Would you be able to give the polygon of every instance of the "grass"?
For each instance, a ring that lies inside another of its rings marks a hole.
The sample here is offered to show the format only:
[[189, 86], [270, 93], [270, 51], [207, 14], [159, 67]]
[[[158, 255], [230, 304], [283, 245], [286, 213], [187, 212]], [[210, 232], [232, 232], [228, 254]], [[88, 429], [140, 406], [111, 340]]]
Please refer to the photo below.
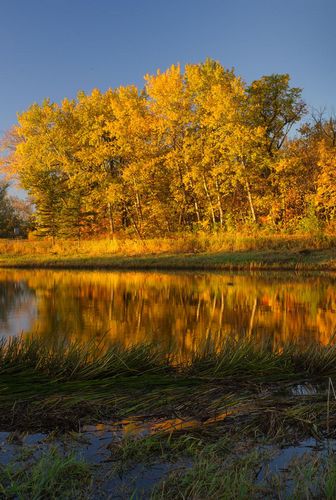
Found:
[[[161, 351], [159, 347], [146, 344], [126, 348], [118, 344], [107, 347], [101, 344], [82, 344], [63, 341], [51, 343], [32, 337], [4, 339], [0, 345], [0, 430], [14, 430], [13, 439], [17, 439], [18, 431], [49, 430], [53, 434], [66, 431], [82, 431], [85, 423], [108, 422], [122, 438], [108, 443], [112, 461], [105, 463], [103, 475], [124, 474], [139, 464], [177, 463], [174, 472], [166, 472], [151, 494], [153, 499], [188, 498], [336, 498], [336, 463], [333, 455], [303, 457], [301, 461], [293, 461], [286, 471], [268, 472], [267, 467], [277, 446], [296, 443], [309, 435], [319, 439], [334, 438], [336, 434], [336, 401], [331, 397], [327, 411], [329, 377], [336, 377], [336, 346], [310, 345], [303, 349], [293, 344], [275, 352], [269, 345], [227, 341], [218, 348], [208, 343], [187, 362], [179, 363], [171, 353]], [[0, 494], [5, 498], [92, 498], [92, 468], [72, 454], [64, 455], [51, 446], [39, 455], [27, 456], [25, 461], [0, 467]], [[294, 391], [295, 385], [312, 384], [312, 391]], [[121, 428], [132, 427], [134, 432], [126, 433]]]
[[[38, 338], [22, 338], [3, 340], [0, 346], [0, 428], [10, 430], [78, 429], [85, 422], [108, 419], [116, 420], [134, 415], [146, 417], [164, 416], [167, 420], [177, 418], [199, 422], [210, 423], [219, 416], [223, 426], [244, 425], [252, 429], [257, 427], [265, 434], [287, 434], [282, 430], [287, 424], [301, 432], [318, 433], [317, 428], [326, 429], [326, 393], [329, 377], [336, 377], [336, 346], [310, 345], [303, 349], [292, 345], [275, 352], [268, 346], [259, 346], [252, 343], [227, 341], [217, 351], [207, 344], [203, 352], [199, 352], [187, 362], [178, 363], [172, 354], [160, 351], [157, 346], [141, 345], [126, 348], [117, 344], [106, 348], [101, 345], [84, 345], [61, 342], [50, 344]], [[309, 381], [322, 384], [321, 389], [314, 393], [298, 397], [290, 392], [292, 384]], [[328, 424], [332, 430], [336, 421], [335, 409], [336, 402], [331, 400]], [[260, 420], [260, 414], [268, 414], [267, 422]]]
[[81, 499], [90, 498], [91, 479], [92, 475], [89, 465], [72, 454], [65, 456], [61, 455], [56, 447], [51, 447], [40, 456], [29, 463], [24, 462], [12, 463], [0, 467], [0, 494], [2, 498], [11, 499], [29, 499], [34, 500], [51, 499]]
[[256, 498], [257, 492], [261, 493], [262, 489], [255, 484], [255, 478], [260, 467], [261, 458], [259, 453], [249, 453], [245, 455], [243, 459], [235, 460], [230, 463], [217, 454], [214, 445], [197, 455], [192, 467], [182, 472], [172, 474], [157, 487], [154, 489], [152, 499], [181, 499], [190, 498], [199, 499], [203, 498], [212, 499], [233, 499], [241, 500], [249, 498]]
[[288, 461], [286, 469], [275, 472], [267, 471], [267, 465], [272, 457], [270, 453], [262, 452], [256, 447], [251, 450], [247, 450], [239, 457], [228, 453], [224, 456], [218, 452], [216, 445], [212, 445], [197, 454], [192, 467], [169, 474], [161, 483], [154, 488], [151, 498], [156, 500], [163, 499], [184, 499], [188, 498], [199, 499], [203, 498], [228, 500], [233, 498], [238, 500], [255, 499], [326, 499], [334, 499], [336, 495], [336, 462], [333, 454], [325, 456], [314, 453], [307, 453]]
[[122, 474], [137, 463], [157, 463], [175, 461], [177, 467], [171, 472], [165, 475], [148, 496], [154, 500], [165, 499], [196, 499], [200, 498], [215, 499], [246, 499], [250, 498], [261, 499], [267, 498], [272, 499], [298, 498], [315, 499], [334, 499], [336, 494], [336, 464], [334, 452], [328, 452], [327, 447], [311, 451], [307, 448], [298, 453], [289, 454], [285, 462], [277, 460], [283, 451], [268, 440], [252, 439], [240, 431], [230, 436], [218, 427], [215, 432], [208, 434], [200, 428], [182, 432], [173, 432], [166, 436], [159, 434], [138, 439], [126, 437], [118, 446], [119, 454], [113, 447], [112, 452], [113, 459], [118, 462], [113, 471]]
[[[240, 432], [230, 437], [218, 429], [216, 433], [207, 434], [201, 429], [194, 429], [183, 433], [159, 434], [138, 439], [123, 439], [118, 445], [118, 451], [109, 445], [111, 453], [111, 460], [105, 459], [95, 467], [77, 456], [71, 451], [65, 454], [59, 451], [61, 442], [52, 440], [49, 445], [40, 452], [32, 447], [26, 454], [19, 453], [9, 464], [0, 466], [0, 498], [17, 499], [30, 498], [34, 500], [66, 498], [71, 499], [81, 498], [85, 499], [102, 498], [149, 498], [153, 500], [166, 499], [253, 499], [334, 499], [336, 495], [336, 463], [334, 453], [326, 447], [310, 451], [306, 446], [301, 452], [288, 455], [285, 461], [281, 460], [282, 450], [266, 441], [248, 439]], [[140, 463], [145, 469], [156, 471], [160, 464], [164, 465], [160, 474], [148, 479], [147, 486], [139, 476], [139, 483], [131, 472]], [[114, 477], [124, 478], [124, 484], [116, 484]]]
[[207, 382], [211, 380], [230, 380], [234, 382], [272, 382], [290, 380], [295, 381], [336, 375], [336, 344], [324, 345], [313, 343], [304, 347], [291, 343], [278, 350], [274, 350], [270, 344], [257, 344], [250, 340], [238, 340], [226, 339], [219, 345], [206, 341], [203, 347], [193, 353], [188, 361], [178, 363], [176, 355], [172, 352], [160, 350], [160, 346], [148, 344], [137, 344], [126, 347], [119, 343], [106, 345], [93, 342], [86, 344], [59, 339], [55, 341], [49, 341], [35, 336], [5, 337], [0, 343], [0, 376], [3, 380], [12, 376], [27, 376], [27, 382], [32, 375], [52, 383], [76, 382], [83, 383], [119, 378], [120, 383], [124, 379], [130, 382], [129, 376], [137, 380], [141, 375], [149, 380], [171, 381], [174, 385], [181, 381]]
[[[34, 500], [66, 498], [65, 499], [123, 498], [178, 499], [268, 499], [334, 499], [336, 495], [336, 463], [334, 453], [326, 447], [326, 443], [315, 449], [303, 448], [291, 454], [289, 448], [284, 450], [258, 438], [250, 439], [240, 432], [228, 437], [219, 427], [215, 433], [207, 434], [202, 428], [172, 433], [168, 436], [163, 433], [138, 439], [125, 438], [116, 445], [110, 446], [111, 460], [104, 455], [103, 461], [95, 466], [80, 458], [73, 451], [61, 452], [61, 442], [53, 437], [45, 443], [42, 452], [36, 445], [25, 452], [19, 451], [8, 464], [0, 466], [0, 498], [17, 499], [30, 498]], [[147, 476], [147, 483], [132, 473], [139, 464], [143, 467], [138, 470], [157, 471], [153, 477]], [[71, 443], [67, 437], [67, 446], [71, 448]]]
[[273, 269], [336, 270], [336, 236], [324, 234], [311, 235], [299, 234], [295, 235], [273, 234], [240, 234], [222, 233], [212, 234], [202, 233], [179, 235], [169, 238], [160, 238], [143, 240], [129, 239], [97, 240], [84, 240], [79, 242], [64, 240], [57, 241], [54, 245], [49, 240], [0, 240], [0, 267], [79, 269], [105, 268], [112, 269], [159, 269], [166, 270], [207, 269], [211, 270], [240, 269]]

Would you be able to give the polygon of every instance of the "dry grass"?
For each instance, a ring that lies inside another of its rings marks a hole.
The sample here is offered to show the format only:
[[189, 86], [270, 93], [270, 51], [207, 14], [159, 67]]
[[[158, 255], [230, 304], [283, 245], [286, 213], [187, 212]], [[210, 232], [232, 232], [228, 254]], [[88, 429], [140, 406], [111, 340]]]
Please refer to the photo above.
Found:
[[282, 234], [270, 235], [260, 233], [253, 235], [224, 233], [210, 234], [204, 232], [195, 234], [176, 235], [170, 238], [159, 238], [143, 240], [135, 239], [117, 239], [83, 240], [79, 242], [68, 240], [58, 240], [55, 244], [47, 240], [0, 240], [0, 267], [27, 268], [85, 269], [151, 269], [172, 270], [263, 270], [268, 269], [277, 270], [336, 271], [336, 235], [286, 235]]
[[169, 238], [158, 238], [142, 240], [129, 238], [100, 239], [76, 241], [70, 240], [57, 240], [54, 245], [51, 240], [44, 239], [22, 240], [0, 240], [0, 251], [1, 255], [24, 256], [34, 255], [47, 256], [65, 256], [79, 255], [96, 257], [101, 256], [129, 256], [169, 254], [207, 253], [253, 251], [289, 251], [311, 249], [327, 249], [336, 247], [336, 235], [317, 235], [297, 234], [293, 235], [279, 234], [259, 234], [222, 233], [210, 234], [203, 231], [196, 234], [175, 235]]

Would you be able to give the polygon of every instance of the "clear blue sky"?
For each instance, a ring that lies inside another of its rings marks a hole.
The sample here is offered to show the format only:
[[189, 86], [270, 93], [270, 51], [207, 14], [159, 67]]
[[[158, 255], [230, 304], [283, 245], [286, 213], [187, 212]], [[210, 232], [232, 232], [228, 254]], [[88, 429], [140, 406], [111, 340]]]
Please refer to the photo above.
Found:
[[166, 68], [174, 63], [200, 62], [209, 57], [219, 60], [225, 67], [233, 68], [248, 82], [265, 74], [289, 72], [293, 83], [304, 88], [304, 96], [308, 104], [315, 107], [326, 106], [330, 109], [336, 105], [336, 0], [64, 0], [0, 0], [1, 31], [0, 36], [1, 69], [0, 78], [0, 133], [16, 122], [16, 112], [22, 111], [35, 101], [40, 102], [46, 96], [59, 102], [63, 97], [74, 97], [80, 88], [88, 92], [95, 87], [102, 89], [134, 83], [142, 86], [143, 74]]

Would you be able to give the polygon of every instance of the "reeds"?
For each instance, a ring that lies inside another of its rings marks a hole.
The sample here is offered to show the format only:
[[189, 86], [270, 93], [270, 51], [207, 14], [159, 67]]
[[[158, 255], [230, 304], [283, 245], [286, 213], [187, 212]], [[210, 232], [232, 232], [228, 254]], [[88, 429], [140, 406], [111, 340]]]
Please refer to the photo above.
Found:
[[112, 345], [107, 350], [101, 345], [93, 342], [86, 345], [78, 342], [68, 342], [64, 339], [50, 343], [33, 336], [3, 338], [0, 342], [0, 377], [6, 374], [21, 374], [25, 372], [42, 374], [55, 381], [66, 380], [84, 380], [118, 376], [144, 374], [150, 372], [160, 371], [166, 367], [164, 361], [167, 357], [152, 346], [146, 344], [124, 347], [119, 344]]
[[[260, 414], [266, 414], [275, 434], [280, 432], [281, 427], [294, 424], [304, 428], [312, 428], [320, 424], [325, 427], [326, 417], [327, 388], [329, 377], [336, 377], [336, 346], [311, 345], [304, 348], [291, 345], [275, 352], [269, 345], [260, 345], [249, 342], [225, 341], [220, 347], [207, 344], [187, 361], [180, 363], [173, 354], [162, 350], [157, 346], [142, 344], [126, 348], [118, 344], [107, 347], [93, 343], [85, 345], [63, 341], [49, 343], [36, 337], [21, 337], [0, 342], [0, 426], [9, 430], [14, 428], [78, 428], [78, 423], [92, 420], [117, 419], [132, 415], [165, 415], [169, 418], [190, 418], [211, 423], [220, 415], [219, 421], [230, 419], [243, 419], [246, 425], [255, 428], [263, 424]], [[307, 396], [297, 396], [290, 392], [292, 384], [305, 382], [320, 384], [318, 392]], [[334, 426], [336, 401], [331, 401], [327, 425]]]
[[332, 376], [336, 375], [336, 345], [324, 345], [313, 343], [304, 347], [300, 345], [290, 344], [279, 350], [273, 350], [270, 344], [260, 344], [250, 341], [226, 339], [221, 345], [206, 343], [191, 355], [189, 360], [179, 363], [178, 356], [172, 352], [163, 351], [160, 346], [148, 344], [137, 344], [126, 347], [120, 344], [105, 345], [92, 342], [88, 344], [77, 342], [70, 342], [61, 339], [55, 342], [51, 342], [32, 336], [4, 338], [0, 342], [0, 377], [27, 372], [41, 374], [54, 381], [109, 379], [117, 377], [148, 376], [160, 374], [169, 377], [172, 381], [185, 378], [198, 380], [219, 379], [228, 379], [247, 382], [261, 381], [302, 380]]

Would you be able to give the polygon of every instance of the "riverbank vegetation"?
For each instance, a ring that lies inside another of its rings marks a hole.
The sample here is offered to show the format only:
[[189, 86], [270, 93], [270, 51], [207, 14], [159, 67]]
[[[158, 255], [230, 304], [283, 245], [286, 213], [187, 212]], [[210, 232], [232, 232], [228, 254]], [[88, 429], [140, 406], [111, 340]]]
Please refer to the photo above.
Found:
[[[163, 72], [146, 76], [144, 89], [131, 86], [101, 92], [96, 89], [90, 95], [80, 92], [75, 100], [64, 99], [59, 105], [46, 99], [41, 105], [34, 104], [18, 117], [18, 123], [2, 141], [6, 154], [2, 161], [3, 168], [14, 175], [26, 190], [35, 206], [35, 228], [40, 237], [81, 239], [120, 235], [133, 236], [142, 241], [149, 237], [167, 237], [204, 231], [209, 234], [242, 232], [258, 234], [266, 228], [271, 233], [334, 232], [335, 200], [334, 190], [336, 129], [335, 118], [316, 113], [305, 125], [302, 121], [307, 109], [300, 88], [290, 86], [290, 78], [287, 74], [264, 76], [248, 85], [231, 70], [225, 69], [217, 62], [208, 59], [205, 63], [188, 65], [183, 69], [176, 65]], [[295, 136], [289, 133], [299, 122], [302, 126]]]
[[[336, 373], [336, 347], [313, 344], [300, 349], [292, 344], [276, 351], [266, 344], [228, 341], [215, 350], [209, 343], [185, 363], [177, 362], [172, 354], [159, 348], [144, 344], [131, 347], [71, 344], [63, 342], [49, 343], [33, 337], [4, 340], [0, 346], [1, 428], [8, 431], [5, 448], [16, 449], [16, 461], [0, 467], [0, 487], [8, 498], [26, 494], [47, 495], [56, 487], [62, 497], [80, 498], [106, 498], [113, 493], [123, 498], [227, 498], [233, 491], [236, 498], [313, 498], [333, 498], [335, 494], [335, 463], [333, 450], [336, 424], [336, 403], [333, 383]], [[25, 445], [27, 431], [39, 433], [34, 445]], [[95, 433], [105, 438], [105, 444], [96, 440]], [[142, 480], [140, 473], [147, 469], [147, 480]], [[80, 457], [88, 447], [87, 462]]]
[[229, 270], [272, 269], [333, 271], [336, 267], [336, 253], [335, 248], [336, 238], [332, 235], [322, 234], [308, 235], [228, 234], [224, 233], [213, 235], [202, 232], [195, 235], [189, 234], [166, 238], [158, 238], [142, 240], [131, 238], [92, 240], [56, 240], [0, 240], [0, 267], [44, 268], [67, 269], [148, 269], [177, 270]]
[[19, 499], [30, 498], [38, 500], [44, 498], [53, 499], [57, 499], [61, 498], [70, 500], [88, 498], [91, 484], [91, 473], [90, 466], [70, 453], [66, 456], [63, 456], [56, 447], [52, 447], [35, 458], [29, 460], [34, 453], [34, 448], [26, 449], [27, 457], [23, 452], [14, 460], [0, 468], [0, 491], [3, 498], [10, 499]]
[[[164, 415], [168, 418], [192, 419], [210, 424], [218, 418], [225, 423], [227, 415], [229, 422], [239, 415], [238, 422], [242, 419], [249, 423], [263, 427], [271, 424], [260, 418], [260, 412], [269, 412], [276, 420], [296, 423], [299, 429], [321, 432], [335, 420], [334, 412], [327, 415], [325, 394], [329, 378], [336, 375], [336, 345], [322, 346], [315, 343], [304, 347], [291, 344], [276, 352], [270, 345], [255, 345], [250, 341], [223, 341], [219, 347], [207, 342], [186, 360], [182, 362], [172, 353], [150, 345], [142, 344], [127, 347], [117, 344], [106, 347], [93, 343], [86, 345], [59, 341], [49, 342], [40, 338], [23, 338], [12, 338], [2, 342], [0, 349], [0, 379], [2, 386], [0, 405], [2, 409], [0, 420], [2, 429], [24, 429], [43, 430], [47, 428], [76, 429], [79, 424], [102, 418], [121, 419], [131, 415]], [[301, 398], [294, 397], [289, 388], [294, 385], [307, 383], [325, 384], [321, 393], [317, 389]], [[333, 408], [336, 402], [330, 401]]]

